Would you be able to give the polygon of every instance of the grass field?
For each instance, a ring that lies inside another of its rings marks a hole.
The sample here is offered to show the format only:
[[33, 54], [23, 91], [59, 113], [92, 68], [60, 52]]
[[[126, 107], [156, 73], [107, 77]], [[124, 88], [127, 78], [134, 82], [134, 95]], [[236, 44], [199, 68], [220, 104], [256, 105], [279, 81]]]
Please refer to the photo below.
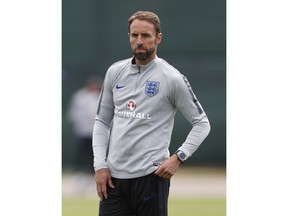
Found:
[[[192, 199], [187, 198], [179, 199], [174, 198], [169, 200], [169, 216], [226, 216], [226, 199], [202, 199], [190, 198]], [[95, 198], [82, 198], [63, 198], [62, 203], [62, 216], [98, 216], [98, 204], [99, 200]]]

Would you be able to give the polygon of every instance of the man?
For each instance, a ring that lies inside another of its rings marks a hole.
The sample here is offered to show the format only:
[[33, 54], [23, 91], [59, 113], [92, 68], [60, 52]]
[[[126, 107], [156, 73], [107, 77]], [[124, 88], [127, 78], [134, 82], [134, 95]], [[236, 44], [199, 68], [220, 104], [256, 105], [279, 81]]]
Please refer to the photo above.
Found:
[[73, 93], [68, 108], [67, 117], [73, 128], [73, 131], [76, 137], [76, 151], [74, 168], [78, 171], [85, 172], [93, 172], [93, 168], [91, 166], [91, 162], [93, 159], [93, 155], [91, 151], [92, 139], [91, 135], [93, 130], [95, 114], [101, 89], [101, 79], [95, 76], [91, 76], [86, 80], [85, 85]]
[[[133, 57], [113, 64], [107, 71], [98, 106], [93, 133], [93, 143], [95, 178], [98, 195], [100, 199], [99, 215], [120, 216], [154, 216], [167, 215], [167, 202], [171, 177], [175, 174], [180, 164], [193, 154], [209, 133], [210, 125], [205, 113], [195, 96], [187, 79], [179, 72], [165, 61], [156, 55], [157, 47], [160, 43], [162, 38], [159, 19], [156, 14], [146, 11], [138, 11], [128, 19], [128, 31]], [[185, 142], [181, 145], [176, 153], [170, 156], [168, 148], [169, 148], [174, 119], [177, 109], [181, 111], [184, 116], [191, 124], [192, 128]]]

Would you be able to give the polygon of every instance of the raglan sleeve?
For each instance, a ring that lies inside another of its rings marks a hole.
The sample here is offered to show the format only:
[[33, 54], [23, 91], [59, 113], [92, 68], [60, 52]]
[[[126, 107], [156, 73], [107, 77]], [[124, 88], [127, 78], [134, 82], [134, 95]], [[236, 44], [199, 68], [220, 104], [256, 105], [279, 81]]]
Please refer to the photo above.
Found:
[[98, 106], [95, 118], [93, 133], [92, 140], [92, 144], [94, 159], [94, 164], [93, 162], [94, 170], [96, 171], [102, 168], [107, 168], [106, 159], [108, 148], [110, 132], [110, 128], [114, 113], [113, 93], [112, 88], [112, 71], [110, 67], [107, 71], [102, 88], [98, 103]]
[[193, 91], [189, 82], [186, 77], [181, 74], [179, 74], [173, 82], [173, 86], [172, 90], [173, 100], [176, 107], [190, 123], [192, 127], [184, 143], [177, 149], [183, 151], [189, 158], [193, 154], [208, 135], [210, 131], [210, 124], [208, 118], [196, 96]]

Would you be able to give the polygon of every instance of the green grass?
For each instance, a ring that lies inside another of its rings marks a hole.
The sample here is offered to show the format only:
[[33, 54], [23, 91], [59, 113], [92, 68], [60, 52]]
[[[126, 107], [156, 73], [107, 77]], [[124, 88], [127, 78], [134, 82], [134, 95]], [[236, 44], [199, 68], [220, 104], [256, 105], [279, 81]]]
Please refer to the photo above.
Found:
[[193, 198], [195, 199], [170, 199], [168, 209], [169, 207], [169, 216], [225, 216], [226, 214], [226, 200], [224, 199], [197, 199]]
[[[175, 199], [169, 198], [169, 216], [226, 216], [226, 199], [198, 199], [194, 198], [188, 199], [190, 198], [184, 199]], [[98, 204], [99, 200], [95, 198], [63, 198], [62, 203], [62, 216], [98, 216]]]

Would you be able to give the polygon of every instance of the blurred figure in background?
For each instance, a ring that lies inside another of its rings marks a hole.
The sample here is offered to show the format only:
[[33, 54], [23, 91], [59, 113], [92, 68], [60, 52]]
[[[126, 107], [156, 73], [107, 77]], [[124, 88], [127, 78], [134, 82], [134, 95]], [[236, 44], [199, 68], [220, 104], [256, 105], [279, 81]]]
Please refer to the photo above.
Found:
[[73, 130], [77, 140], [76, 152], [74, 165], [75, 170], [85, 172], [93, 172], [93, 161], [92, 140], [92, 134], [93, 130], [94, 122], [97, 106], [102, 84], [102, 80], [98, 77], [94, 76], [90, 76], [86, 81], [85, 85], [74, 93], [71, 98], [70, 103], [68, 107], [68, 121], [72, 124]]

